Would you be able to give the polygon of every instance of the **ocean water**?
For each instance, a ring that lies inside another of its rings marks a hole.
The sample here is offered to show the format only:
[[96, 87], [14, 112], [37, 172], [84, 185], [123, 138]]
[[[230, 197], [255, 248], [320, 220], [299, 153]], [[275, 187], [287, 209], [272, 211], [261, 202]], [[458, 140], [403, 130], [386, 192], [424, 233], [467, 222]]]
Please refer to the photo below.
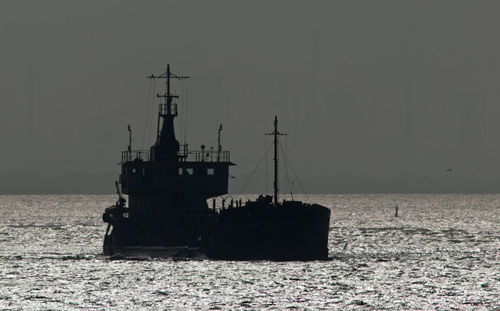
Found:
[[[331, 229], [329, 239], [330, 261], [316, 262], [275, 262], [261, 261], [239, 262], [203, 260], [178, 260], [151, 258], [112, 260], [102, 254], [102, 240], [106, 227], [100, 218], [104, 208], [115, 202], [116, 196], [63, 195], [31, 196], [0, 196], [0, 310], [107, 310], [111, 309], [172, 310], [262, 309], [363, 310], [500, 310], [500, 195], [310, 195], [297, 198], [326, 205], [332, 209]], [[399, 217], [394, 217], [394, 204], [399, 205]]]

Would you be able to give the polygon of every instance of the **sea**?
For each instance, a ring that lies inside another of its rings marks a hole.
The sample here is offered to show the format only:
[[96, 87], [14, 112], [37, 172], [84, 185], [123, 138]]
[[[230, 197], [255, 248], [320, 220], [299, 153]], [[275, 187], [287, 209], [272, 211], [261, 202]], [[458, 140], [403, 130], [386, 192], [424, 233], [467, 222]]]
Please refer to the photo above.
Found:
[[[322, 195], [297, 195], [293, 198], [325, 205], [332, 210], [329, 238], [329, 260], [306, 262], [237, 261], [218, 261], [205, 259], [131, 258], [103, 256], [102, 243], [106, 227], [102, 220], [102, 211], [116, 201], [116, 195], [0, 195], [0, 310], [331, 310], [500, 310], [500, 194], [360, 194], [352, 195], [326, 194]], [[256, 197], [251, 195], [232, 195], [233, 199]], [[398, 208], [398, 217], [394, 217], [396, 204]]]

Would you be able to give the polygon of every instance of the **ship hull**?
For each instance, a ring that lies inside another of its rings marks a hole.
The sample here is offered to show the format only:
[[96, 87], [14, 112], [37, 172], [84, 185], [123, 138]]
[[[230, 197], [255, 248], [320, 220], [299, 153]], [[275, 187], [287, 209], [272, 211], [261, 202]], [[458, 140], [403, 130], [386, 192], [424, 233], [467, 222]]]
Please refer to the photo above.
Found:
[[310, 205], [299, 202], [287, 202], [277, 206], [270, 204], [257, 204], [246, 206], [231, 207], [223, 210], [215, 215], [208, 215], [204, 218], [199, 218], [195, 221], [191, 218], [186, 218], [181, 222], [153, 226], [125, 220], [116, 224], [105, 236], [104, 245], [104, 254], [111, 256], [117, 255], [132, 256], [147, 256], [158, 257], [211, 259], [222, 260], [258, 260], [293, 261], [324, 260], [328, 259], [328, 237], [330, 217], [330, 210], [326, 207], [314, 204]]
[[324, 260], [328, 259], [328, 240], [330, 213], [328, 208], [318, 205], [307, 205], [297, 202], [284, 206], [239, 207], [232, 210], [222, 211], [216, 228], [209, 233], [206, 249], [207, 256], [214, 259], [231, 260], [262, 260], [289, 261]]
[[118, 254], [135, 256], [136, 254], [158, 257], [185, 257], [194, 257], [186, 254], [194, 253], [197, 257], [200, 251], [192, 252], [186, 250], [190, 249], [195, 250], [201, 249], [203, 238], [207, 233], [208, 227], [213, 227], [214, 221], [214, 214], [207, 214], [203, 216], [186, 214], [188, 215], [176, 215], [155, 223], [137, 221], [137, 219], [117, 219], [108, 229], [105, 235], [103, 250], [105, 255], [114, 255]]

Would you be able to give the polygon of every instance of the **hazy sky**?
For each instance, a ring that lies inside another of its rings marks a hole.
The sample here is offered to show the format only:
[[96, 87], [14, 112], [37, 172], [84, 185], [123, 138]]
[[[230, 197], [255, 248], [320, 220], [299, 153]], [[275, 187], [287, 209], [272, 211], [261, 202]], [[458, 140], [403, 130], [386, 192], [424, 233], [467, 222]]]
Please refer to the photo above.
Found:
[[[183, 125], [187, 122], [187, 141], [194, 150], [202, 144], [215, 147], [219, 122], [223, 124], [223, 144], [237, 164], [232, 170], [232, 191], [236, 193], [263, 155], [266, 143], [265, 132], [271, 131], [274, 114], [278, 114], [282, 131], [288, 133], [286, 147], [289, 157], [307, 192], [488, 192], [500, 190], [500, 87], [499, 1], [373, 1], [0, 1], [0, 139], [3, 147], [0, 159], [0, 192], [20, 191], [26, 181], [26, 192], [40, 192], [36, 185], [63, 175], [72, 184], [71, 174], [82, 173], [98, 176], [107, 172], [117, 177], [121, 150], [127, 149], [127, 123], [133, 127], [134, 148], [147, 148], [152, 141], [154, 122], [158, 101], [150, 95], [162, 85], [151, 85], [145, 76], [161, 73], [168, 62], [174, 72], [192, 76], [187, 84], [174, 88], [179, 95], [189, 94], [179, 101], [180, 117], [176, 119], [177, 136], [183, 142]], [[245, 192], [258, 192], [264, 183], [265, 161]], [[113, 192], [112, 181], [105, 180], [109, 187], [102, 192]]]

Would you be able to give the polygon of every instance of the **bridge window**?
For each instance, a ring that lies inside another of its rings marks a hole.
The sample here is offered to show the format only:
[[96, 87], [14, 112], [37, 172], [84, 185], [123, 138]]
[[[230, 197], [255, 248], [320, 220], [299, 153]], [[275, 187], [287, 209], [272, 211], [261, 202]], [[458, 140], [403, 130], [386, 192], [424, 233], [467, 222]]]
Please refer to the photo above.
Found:
[[215, 171], [214, 172], [214, 168], [208, 168], [207, 171], [207, 175], [214, 175]]
[[189, 175], [193, 175], [194, 170], [192, 169], [194, 168], [186, 168], [186, 173]]

